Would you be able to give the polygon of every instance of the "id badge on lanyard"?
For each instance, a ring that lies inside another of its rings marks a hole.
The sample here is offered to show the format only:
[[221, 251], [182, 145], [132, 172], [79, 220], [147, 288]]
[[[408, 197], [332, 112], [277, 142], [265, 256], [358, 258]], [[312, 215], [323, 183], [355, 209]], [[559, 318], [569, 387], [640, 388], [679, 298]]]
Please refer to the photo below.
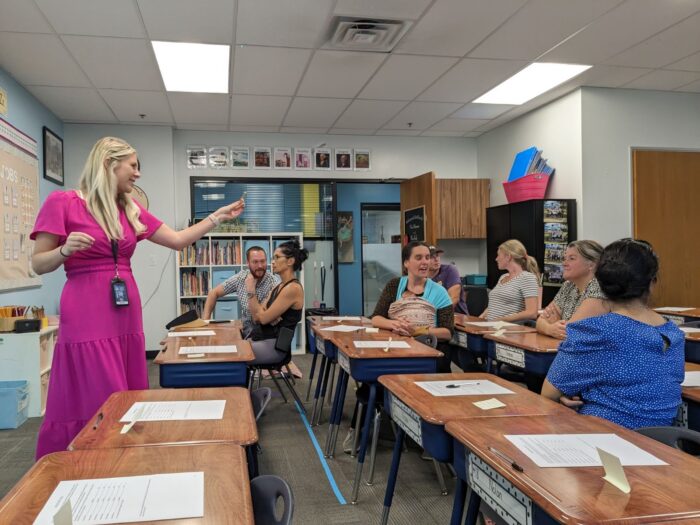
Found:
[[117, 259], [118, 253], [118, 242], [115, 240], [111, 240], [112, 253], [115, 264], [115, 275], [111, 282], [112, 292], [114, 304], [116, 306], [128, 306], [129, 304], [128, 294], [126, 284], [119, 276]]

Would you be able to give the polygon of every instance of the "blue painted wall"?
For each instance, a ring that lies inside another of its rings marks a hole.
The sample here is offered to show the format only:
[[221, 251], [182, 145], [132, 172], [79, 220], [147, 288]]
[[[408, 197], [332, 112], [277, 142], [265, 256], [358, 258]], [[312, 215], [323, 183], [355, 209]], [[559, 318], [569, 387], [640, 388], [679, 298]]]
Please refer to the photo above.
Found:
[[[8, 103], [8, 114], [0, 116], [14, 126], [37, 141], [38, 153], [38, 171], [40, 200], [42, 204], [50, 192], [64, 188], [43, 179], [43, 150], [42, 127], [46, 126], [63, 139], [64, 132], [63, 122], [44, 106], [30, 93], [0, 67], [0, 86], [7, 93]], [[60, 293], [65, 280], [64, 271], [58, 270], [49, 274], [42, 276], [43, 285], [39, 287], [28, 288], [17, 291], [0, 292], [0, 305], [18, 304], [23, 305], [44, 305], [49, 314], [57, 314]]]
[[400, 203], [400, 184], [394, 183], [355, 183], [343, 184], [337, 184], [337, 211], [353, 211], [353, 220], [355, 228], [353, 235], [355, 262], [351, 264], [345, 263], [338, 265], [339, 292], [339, 314], [344, 315], [362, 315], [362, 273], [360, 257], [361, 253], [361, 203]]

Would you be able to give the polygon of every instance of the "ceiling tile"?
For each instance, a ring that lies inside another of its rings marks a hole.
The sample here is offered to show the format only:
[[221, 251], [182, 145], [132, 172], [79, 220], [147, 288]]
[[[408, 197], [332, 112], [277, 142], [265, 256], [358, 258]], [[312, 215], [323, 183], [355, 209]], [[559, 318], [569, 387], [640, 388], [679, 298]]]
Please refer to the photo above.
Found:
[[472, 59], [463, 59], [419, 96], [417, 100], [445, 102], [470, 102], [513, 75], [527, 65], [527, 62], [519, 61]]
[[236, 43], [254, 45], [301, 47], [314, 48], [321, 44], [325, 38], [334, 0], [299, 0], [289, 1], [269, 0], [239, 0], [236, 25]]
[[468, 2], [464, 0], [437, 0], [429, 10], [402, 40], [398, 46], [397, 51], [407, 53], [462, 57], [473, 48], [525, 3], [525, 0], [512, 0]]
[[542, 61], [589, 64], [597, 64], [653, 35], [699, 10], [700, 4], [697, 0], [687, 1], [660, 2], [656, 0], [635, 0], [623, 3], [593, 22], [584, 29], [559, 45], [542, 57]]
[[475, 138], [480, 136], [484, 133], [480, 132], [467, 132], [469, 133], [465, 133], [464, 136], [466, 138]]
[[325, 134], [328, 129], [327, 127], [317, 128], [295, 127], [281, 127], [280, 130], [281, 133], [309, 134]]
[[676, 70], [695, 71], [700, 71], [700, 52], [699, 52], [666, 66], [665, 70], [666, 69]]
[[152, 40], [159, 40], [181, 42], [232, 44], [233, 40], [234, 12], [235, 2], [228, 0], [198, 0], [194, 2], [186, 0], [175, 1], [171, 0], [137, 0], [148, 36]]
[[473, 51], [469, 53], [470, 57], [534, 60], [622, 1], [620, 0], [588, 0], [584, 1], [540, 0], [531, 0]]
[[274, 133], [279, 132], [279, 126], [237, 126], [233, 125], [229, 127], [229, 131], [244, 132], [259, 132]]
[[382, 126], [400, 111], [406, 104], [405, 102], [395, 101], [354, 100], [334, 125], [338, 128], [351, 129], [376, 129]]
[[62, 34], [144, 38], [145, 34], [141, 20], [137, 11], [136, 5], [133, 1], [117, 2], [110, 0], [35, 0], [38, 6], [42, 10], [57, 33]]
[[181, 93], [169, 92], [167, 96], [171, 106], [175, 120], [178, 125], [182, 123], [192, 124], [219, 125], [227, 125], [229, 113], [229, 97], [225, 94]]
[[[119, 120], [123, 122], [156, 123], [164, 123], [173, 124], [173, 120], [167, 98], [164, 92], [124, 90], [103, 89], [98, 91]], [[141, 118], [141, 114], [146, 116]]]
[[515, 107], [511, 105], [471, 103], [466, 105], [452, 115], [453, 118], [478, 119], [491, 119]]
[[336, 120], [349, 103], [350, 99], [338, 99], [308, 98], [296, 97], [293, 101], [290, 107], [284, 122], [284, 126], [295, 127], [330, 127]]
[[272, 96], [240, 95], [233, 95], [231, 98], [231, 111], [230, 126], [245, 126], [275, 126], [279, 127], [290, 103], [292, 97]]
[[142, 39], [112, 38], [105, 38], [86, 36], [63, 36], [62, 38], [68, 48], [90, 79], [94, 86], [100, 88], [146, 90], [163, 90], [163, 82], [150, 43]]
[[204, 124], [178, 123], [176, 126], [177, 129], [184, 130], [212, 131], [223, 131], [221, 132], [229, 131], [228, 126], [224, 125]]
[[700, 79], [700, 72], [677, 71], [659, 70], [655, 70], [637, 79], [625, 84], [625, 88], [635, 89], [658, 90], [673, 90]]
[[384, 129], [376, 131], [375, 135], [390, 136], [417, 136], [421, 134], [421, 130], [406, 130]]
[[334, 13], [336, 15], [358, 17], [365, 19], [370, 18], [374, 18], [398, 20], [417, 20], [432, 0], [384, 0], [380, 1], [372, 0], [338, 0]]
[[599, 87], [619, 87], [648, 73], [653, 70], [644, 68], [635, 68], [597, 65], [586, 71], [577, 78], [580, 82], [580, 85]]
[[53, 32], [51, 27], [33, 2], [25, 0], [0, 0], [0, 11], [3, 15], [0, 18], [0, 31], [47, 33]]
[[421, 136], [438, 137], [462, 137], [464, 134], [464, 132], [458, 131], [444, 131], [434, 130], [430, 129], [432, 130], [427, 130], [421, 133]]
[[298, 91], [298, 96], [348, 98], [355, 96], [385, 59], [386, 55], [378, 53], [365, 53], [355, 52], [318, 50], [313, 56]]
[[368, 136], [375, 135], [376, 129], [350, 129], [338, 128], [334, 128], [328, 131], [329, 134], [340, 135], [370, 135]]
[[310, 56], [311, 50], [250, 46], [236, 46], [235, 51], [233, 81], [233, 92], [237, 94], [268, 95], [293, 95], [296, 90]]
[[700, 13], [690, 17], [643, 42], [607, 60], [605, 64], [638, 67], [648, 67], [652, 68], [663, 67], [676, 62], [683, 58], [700, 51]]
[[118, 122], [113, 114], [95, 89], [87, 88], [30, 86], [27, 89], [60, 118], [69, 121], [102, 122]]
[[433, 131], [458, 131], [462, 133], [469, 131], [472, 131], [480, 127], [489, 122], [489, 119], [473, 119], [451, 118], [446, 118], [430, 128]]
[[386, 129], [423, 130], [428, 128], [438, 121], [441, 120], [461, 107], [461, 104], [430, 102], [413, 102], [405, 108], [384, 127]]
[[382, 66], [365, 88], [361, 91], [360, 98], [390, 100], [412, 100], [446, 71], [458, 61], [453, 58], [431, 57], [404, 55], [392, 55]]
[[675, 91], [684, 92], [700, 93], [700, 81], [698, 81], [682, 86]]
[[24, 86], [33, 85], [40, 85], [89, 87], [90, 83], [70, 54], [57, 36], [45, 34], [17, 33], [0, 32], [0, 66], [9, 73]]

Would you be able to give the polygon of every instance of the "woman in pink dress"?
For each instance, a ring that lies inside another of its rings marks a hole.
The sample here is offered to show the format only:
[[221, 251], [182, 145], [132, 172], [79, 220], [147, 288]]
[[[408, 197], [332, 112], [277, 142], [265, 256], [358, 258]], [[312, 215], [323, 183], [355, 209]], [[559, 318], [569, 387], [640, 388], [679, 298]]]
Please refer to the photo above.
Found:
[[136, 151], [120, 138], [104, 137], [93, 146], [82, 173], [78, 190], [53, 192], [46, 200], [37, 217], [31, 237], [35, 242], [32, 264], [36, 273], [45, 274], [64, 265], [67, 278], [60, 300], [60, 329], [53, 359], [45, 417], [39, 433], [36, 458], [51, 452], [64, 450], [101, 405], [113, 392], [134, 389], [148, 389], [141, 304], [137, 286], [131, 271], [130, 260], [138, 241], [145, 239], [176, 250], [182, 249], [207, 233], [222, 220], [234, 219], [244, 211], [243, 199], [218, 209], [204, 220], [182, 231], [174, 231], [136, 203], [130, 196], [135, 182], [140, 176]]

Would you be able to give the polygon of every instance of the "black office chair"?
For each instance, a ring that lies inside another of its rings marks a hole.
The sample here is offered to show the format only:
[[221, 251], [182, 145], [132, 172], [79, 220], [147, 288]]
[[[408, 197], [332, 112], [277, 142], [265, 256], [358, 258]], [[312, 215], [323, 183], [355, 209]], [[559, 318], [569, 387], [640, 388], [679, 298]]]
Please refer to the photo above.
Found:
[[646, 427], [637, 429], [637, 432], [669, 446], [683, 451], [692, 455], [696, 455], [700, 454], [700, 432], [680, 427], [668, 426], [661, 426], [657, 427]]
[[[254, 521], [256, 525], [288, 525], [292, 523], [294, 507], [294, 497], [291, 489], [287, 482], [278, 476], [268, 475], [258, 476], [251, 480], [250, 486], [254, 513]], [[280, 497], [284, 503], [282, 515], [279, 519], [276, 516], [277, 502]]]
[[466, 294], [466, 304], [470, 315], [479, 316], [488, 306], [488, 292], [487, 288], [482, 286], [464, 285], [463, 289]]

